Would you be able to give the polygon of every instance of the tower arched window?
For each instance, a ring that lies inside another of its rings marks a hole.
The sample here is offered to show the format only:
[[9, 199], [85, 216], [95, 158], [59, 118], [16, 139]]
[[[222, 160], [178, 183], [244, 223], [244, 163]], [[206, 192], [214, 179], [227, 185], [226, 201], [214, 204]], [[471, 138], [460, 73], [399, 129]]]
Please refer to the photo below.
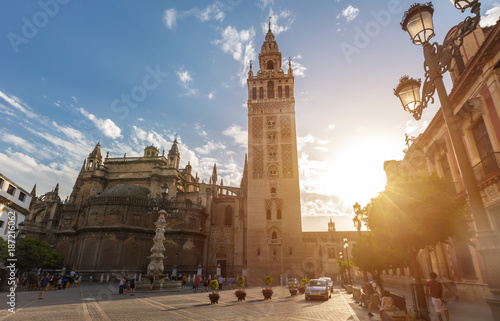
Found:
[[264, 97], [264, 89], [263, 87], [259, 87], [259, 99], [263, 99]]
[[267, 69], [270, 70], [274, 69], [273, 66], [274, 68], [274, 64], [272, 60], [269, 60], [267, 63]]
[[267, 90], [267, 98], [269, 99], [274, 98], [274, 83], [273, 81], [269, 81], [268, 83]]
[[271, 211], [272, 210], [268, 209], [266, 211], [266, 216], [267, 220], [271, 220]]
[[276, 166], [274, 165], [273, 165], [269, 167], [268, 173], [268, 177], [271, 178], [278, 178], [278, 170]]
[[252, 99], [255, 100], [257, 99], [257, 88], [255, 87], [253, 88], [252, 89]]
[[271, 238], [273, 239], [277, 239], [277, 233], [278, 232], [274, 231], [273, 230]]
[[277, 212], [277, 218], [279, 221], [280, 219], [281, 221], [282, 215], [281, 209], [278, 209]]
[[224, 219], [224, 225], [228, 226], [232, 226], [232, 221], [233, 211], [231, 206], [227, 206], [225, 210]]
[[285, 86], [285, 98], [289, 98], [290, 97], [290, 93], [289, 86]]

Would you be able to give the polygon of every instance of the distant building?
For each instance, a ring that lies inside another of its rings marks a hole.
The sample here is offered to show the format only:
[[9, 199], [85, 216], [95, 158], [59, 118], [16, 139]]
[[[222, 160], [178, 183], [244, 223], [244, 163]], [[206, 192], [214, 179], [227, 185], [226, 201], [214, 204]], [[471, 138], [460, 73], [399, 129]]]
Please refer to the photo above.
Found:
[[[7, 240], [8, 238], [12, 239], [17, 237], [17, 232], [19, 229], [19, 224], [23, 222], [29, 213], [29, 207], [31, 202], [32, 196], [25, 190], [2, 174], [0, 172], [0, 232], [2, 237]], [[9, 225], [15, 227], [14, 233], [9, 233]]]

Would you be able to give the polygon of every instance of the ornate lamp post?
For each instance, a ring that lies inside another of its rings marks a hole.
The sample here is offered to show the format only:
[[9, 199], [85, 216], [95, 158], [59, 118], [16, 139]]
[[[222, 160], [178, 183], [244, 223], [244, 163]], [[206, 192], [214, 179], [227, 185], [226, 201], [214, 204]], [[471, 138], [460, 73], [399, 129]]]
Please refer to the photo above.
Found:
[[[361, 238], [362, 235], [361, 231], [362, 223], [363, 223], [364, 213], [361, 209], [361, 205], [356, 202], [353, 206], [355, 216], [353, 220], [354, 225], [358, 231], [358, 232]], [[367, 272], [363, 270], [363, 282], [368, 282], [368, 277]]]
[[399, 97], [404, 109], [412, 114], [415, 119], [419, 120], [423, 111], [429, 103], [434, 101], [433, 94], [437, 90], [441, 105], [441, 109], [450, 137], [468, 197], [477, 230], [480, 246], [479, 250], [484, 259], [487, 281], [490, 289], [494, 295], [486, 299], [495, 317], [500, 319], [500, 277], [497, 263], [500, 256], [498, 240], [490, 226], [487, 215], [462, 138], [459, 123], [454, 114], [441, 76], [448, 71], [453, 57], [460, 54], [459, 50], [465, 37], [475, 30], [480, 20], [480, 3], [476, 0], [451, 0], [454, 6], [463, 12], [469, 8], [475, 16], [467, 18], [457, 26], [457, 33], [441, 45], [428, 42], [434, 35], [432, 16], [434, 10], [432, 3], [412, 5], [405, 14], [401, 23], [402, 29], [408, 32], [414, 44], [423, 46], [425, 79], [422, 89], [422, 102], [420, 98], [420, 79], [413, 79], [406, 76], [402, 77], [398, 85], [394, 90], [394, 94]]
[[348, 239], [346, 238], [343, 239], [344, 245], [344, 247], [346, 251], [347, 266], [348, 270], [348, 284], [351, 284], [352, 286], [352, 281], [351, 277], [350, 266], [348, 252]]
[[[343, 259], [343, 251], [339, 251], [339, 257], [342, 261]], [[342, 276], [341, 274], [342, 280], [345, 280], [345, 273], [342, 269]]]

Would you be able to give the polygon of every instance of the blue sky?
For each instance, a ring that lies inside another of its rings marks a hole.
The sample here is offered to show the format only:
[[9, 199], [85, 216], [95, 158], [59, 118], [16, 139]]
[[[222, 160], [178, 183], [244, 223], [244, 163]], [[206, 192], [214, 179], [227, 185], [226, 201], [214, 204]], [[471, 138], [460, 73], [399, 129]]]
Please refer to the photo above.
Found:
[[[99, 140], [104, 155], [109, 151], [110, 157], [141, 156], [145, 146], [152, 144], [168, 151], [175, 137], [180, 144], [181, 168], [189, 161], [200, 178], [208, 182], [214, 162], [225, 185], [239, 186], [247, 145], [246, 77], [250, 58], [256, 62], [269, 20], [284, 59], [291, 57], [295, 77], [296, 113], [302, 208], [305, 230], [326, 229], [326, 222], [332, 215], [339, 229], [352, 229], [352, 206], [356, 200], [364, 205], [385, 186], [384, 160], [402, 159], [405, 133], [414, 136], [423, 131], [436, 112], [437, 105], [425, 110], [421, 121], [416, 122], [404, 111], [392, 91], [401, 76], [423, 77], [421, 48], [414, 45], [398, 25], [412, 1], [271, 1], [222, 0], [218, 1], [123, 1], [118, 2], [55, 0], [27, 1], [3, 0], [0, 4], [0, 172], [29, 191], [36, 182], [38, 194], [52, 190], [58, 182], [62, 196], [68, 196], [84, 160]], [[448, 1], [435, 1], [434, 21], [437, 41], [441, 42], [449, 29], [466, 17]], [[500, 15], [500, 1], [482, 1], [483, 24], [493, 24]]]

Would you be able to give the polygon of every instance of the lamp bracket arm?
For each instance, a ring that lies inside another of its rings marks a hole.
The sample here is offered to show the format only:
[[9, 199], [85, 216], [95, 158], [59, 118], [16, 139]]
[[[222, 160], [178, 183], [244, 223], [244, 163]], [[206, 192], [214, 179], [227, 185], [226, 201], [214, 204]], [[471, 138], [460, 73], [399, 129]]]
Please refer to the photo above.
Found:
[[[469, 16], [465, 18], [463, 22], [459, 23], [456, 27], [456, 34], [448, 39], [441, 45], [436, 43], [432, 44], [436, 60], [436, 69], [438, 73], [443, 74], [448, 71], [452, 58], [456, 56], [460, 55], [460, 49], [463, 43], [465, 37], [472, 33], [478, 26], [480, 19], [480, 4], [478, 1], [471, 5], [471, 11], [474, 15], [473, 17]], [[461, 11], [464, 12], [465, 8]]]

